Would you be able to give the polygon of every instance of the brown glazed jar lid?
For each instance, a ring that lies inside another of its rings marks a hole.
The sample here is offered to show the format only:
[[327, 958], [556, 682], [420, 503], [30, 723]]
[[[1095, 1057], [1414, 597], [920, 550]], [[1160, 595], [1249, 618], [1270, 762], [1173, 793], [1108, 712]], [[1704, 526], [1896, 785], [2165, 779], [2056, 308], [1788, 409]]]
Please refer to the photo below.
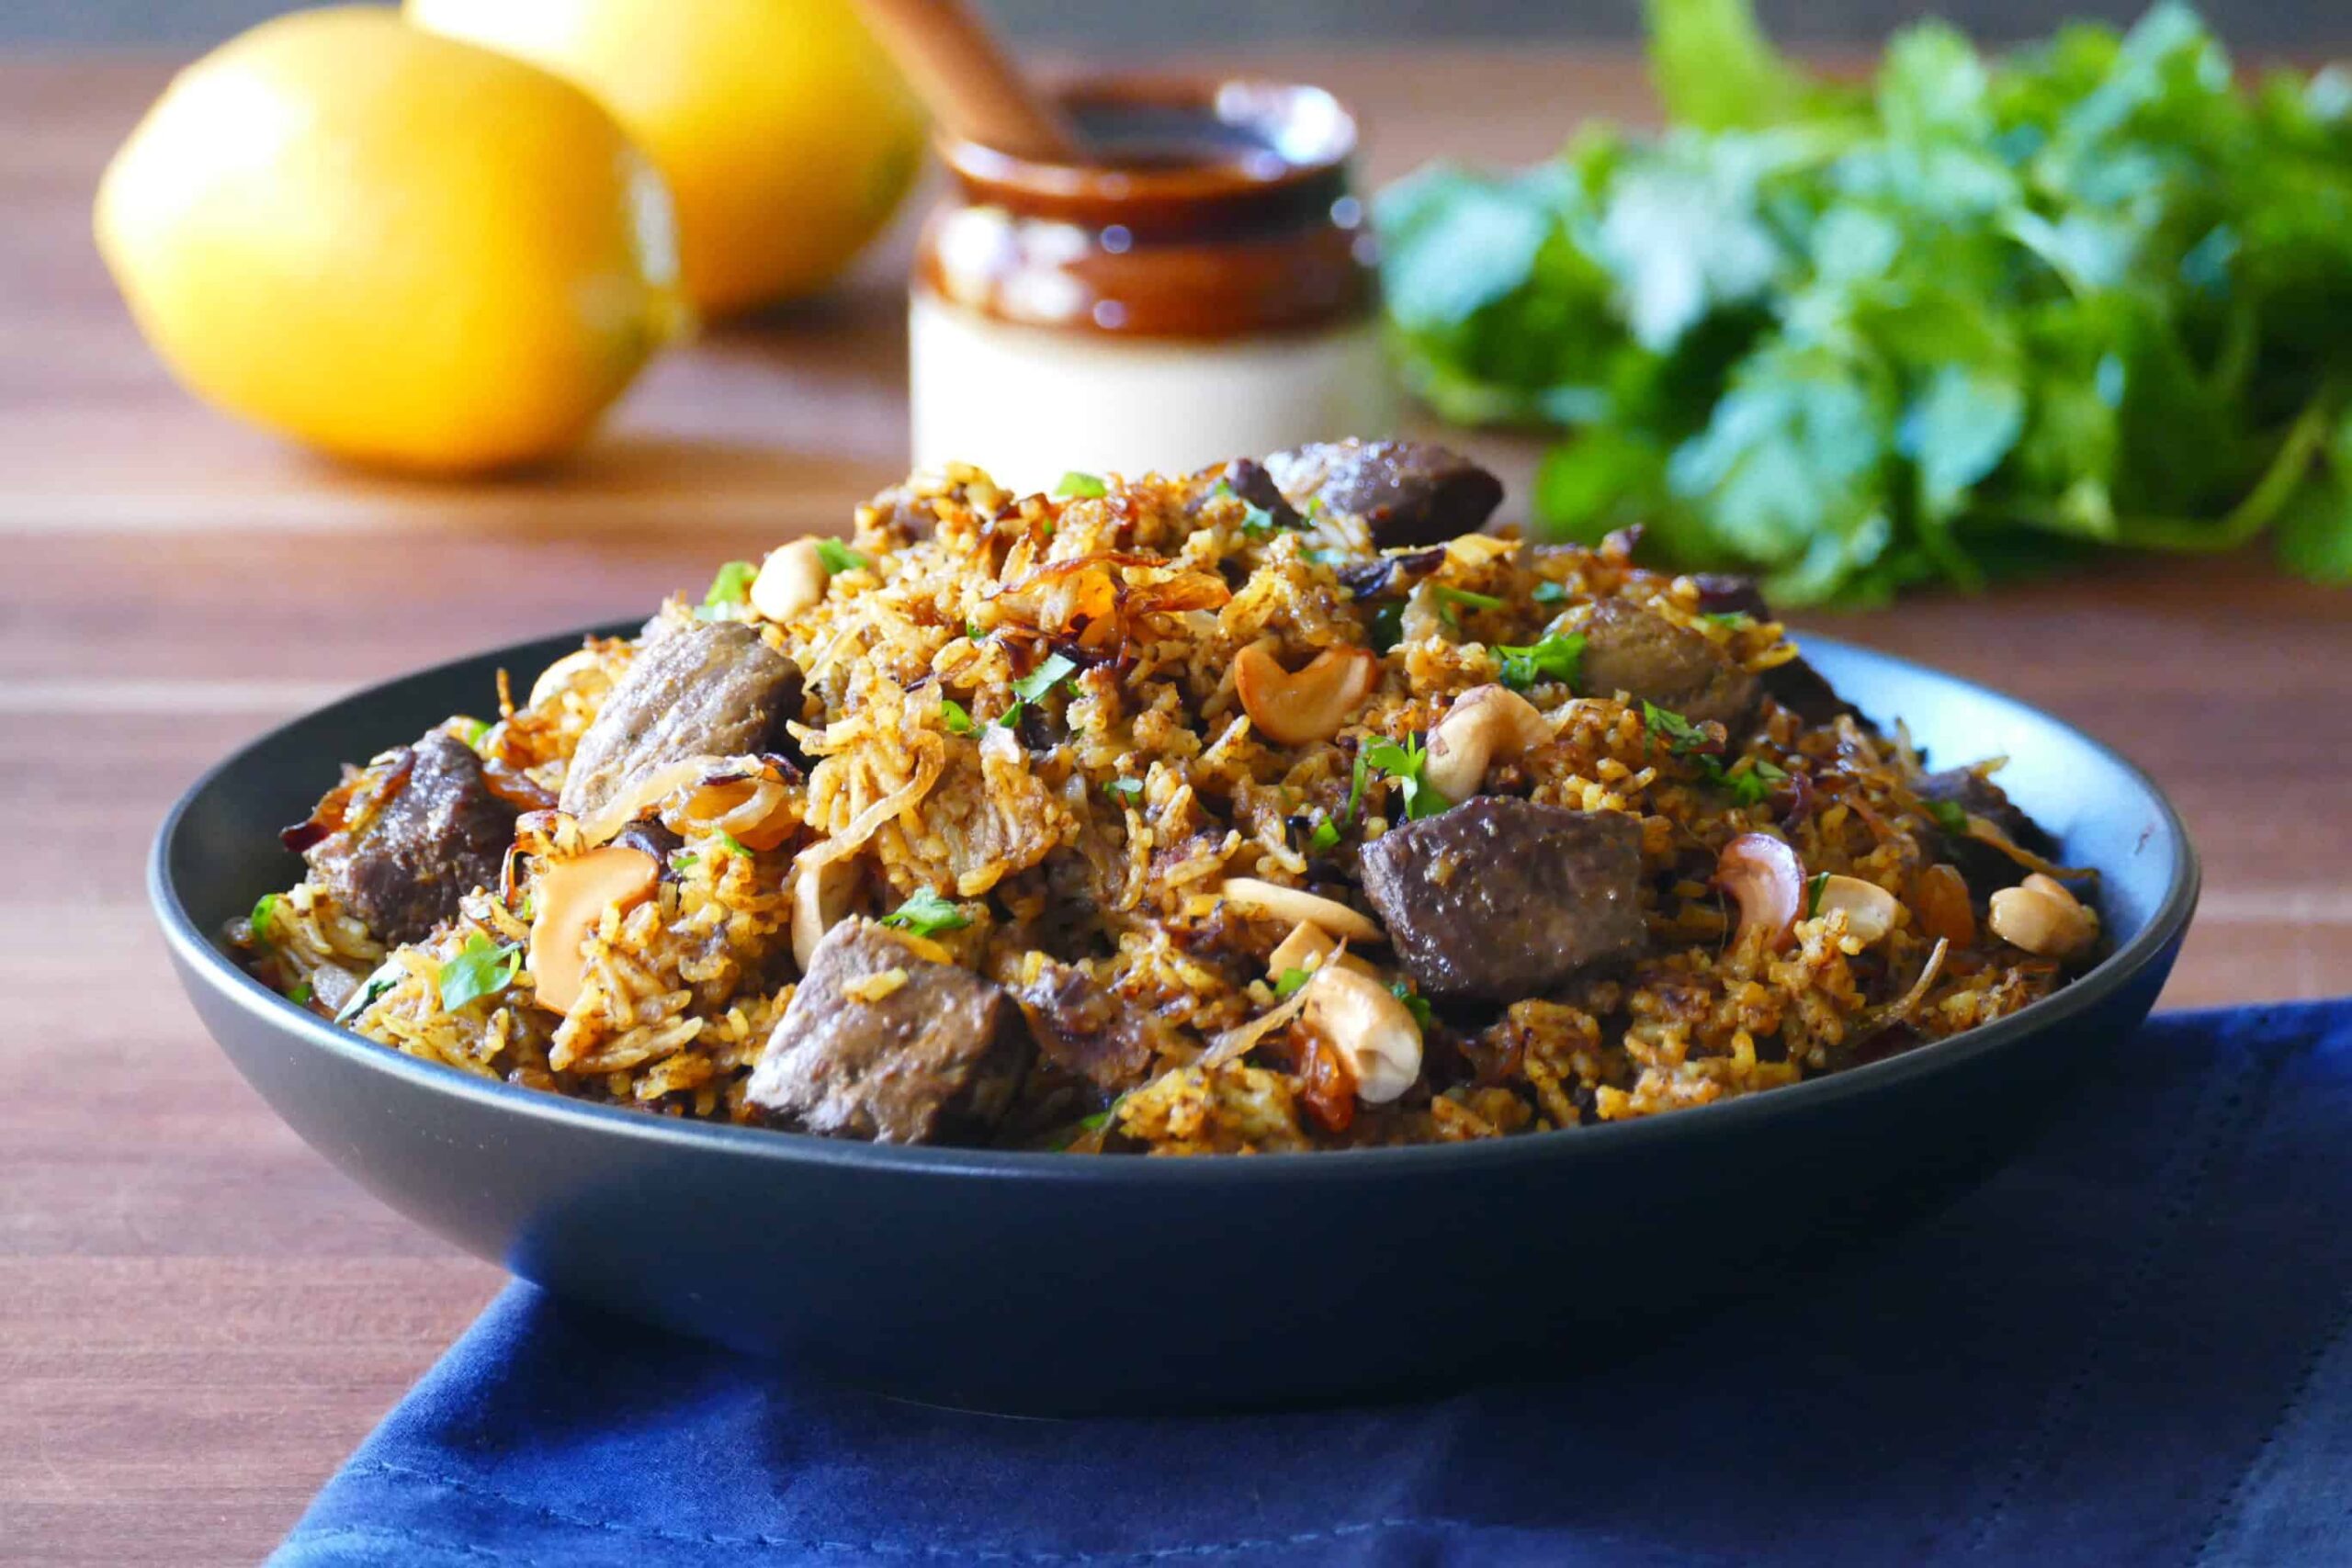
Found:
[[916, 258], [919, 285], [942, 298], [1003, 321], [1126, 336], [1216, 339], [1337, 325], [1369, 314], [1377, 297], [1371, 235], [1350, 186], [1357, 123], [1335, 96], [1314, 85], [1238, 79], [1139, 77], [1091, 82], [1057, 95], [1096, 153], [1087, 162], [1061, 164], [1023, 158], [949, 135], [937, 143], [955, 189], [926, 224]]

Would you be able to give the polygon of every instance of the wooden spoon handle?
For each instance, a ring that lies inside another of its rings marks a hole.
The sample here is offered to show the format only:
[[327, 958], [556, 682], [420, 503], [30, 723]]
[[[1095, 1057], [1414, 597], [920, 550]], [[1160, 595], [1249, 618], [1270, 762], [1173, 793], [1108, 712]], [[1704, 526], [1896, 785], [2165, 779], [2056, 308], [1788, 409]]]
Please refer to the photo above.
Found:
[[1023, 158], [1057, 162], [1072, 162], [1080, 154], [1080, 141], [1066, 116], [1025, 78], [984, 23], [963, 0], [858, 0], [864, 15], [877, 38], [897, 60], [933, 118], [956, 136]]

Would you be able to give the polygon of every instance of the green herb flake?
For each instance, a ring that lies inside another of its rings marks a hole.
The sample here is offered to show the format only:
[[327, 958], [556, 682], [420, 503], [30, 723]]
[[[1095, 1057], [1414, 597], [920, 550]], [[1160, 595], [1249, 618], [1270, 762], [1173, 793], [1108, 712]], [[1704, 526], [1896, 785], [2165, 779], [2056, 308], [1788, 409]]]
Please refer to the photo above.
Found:
[[334, 1017], [336, 1024], [349, 1024], [398, 984], [407, 972], [398, 960], [387, 960], [368, 976]]
[[701, 861], [698, 852], [689, 850], [682, 849], [672, 852], [668, 863], [673, 872], [681, 875], [688, 874]]
[[[1022, 704], [1035, 703], [1078, 669], [1076, 662], [1066, 655], [1057, 652], [1050, 655], [1029, 675], [1014, 680], [1012, 689]], [[1007, 722], [1012, 716], [1008, 714]]]
[[1431, 1005], [1428, 999], [1415, 992], [1402, 980], [1391, 984], [1391, 991], [1408, 1009], [1419, 1028], [1426, 1030], [1430, 1023], [1432, 1013]]
[[1140, 797], [1145, 786], [1143, 780], [1130, 778], [1119, 778], [1106, 781], [1103, 787], [1106, 793], [1116, 798], [1122, 797], [1131, 802]]
[[1703, 612], [1700, 617], [1711, 625], [1729, 629], [1737, 629], [1753, 624], [1753, 618], [1744, 611]]
[[461, 950], [440, 966], [437, 985], [442, 1011], [454, 1013], [480, 998], [503, 990], [513, 982], [521, 964], [522, 949], [519, 943], [495, 943], [479, 931], [470, 932]]
[[1808, 890], [1805, 909], [1805, 918], [1809, 919], [1817, 917], [1823, 897], [1830, 874], [1823, 871], [1810, 878], [1807, 885]]
[[907, 899], [897, 910], [883, 918], [882, 924], [910, 931], [917, 935], [926, 937], [966, 928], [973, 922], [960, 906], [928, 888], [922, 888]]
[[1645, 726], [1651, 735], [1668, 741], [1671, 749], [1679, 752], [1705, 744], [1707, 738], [1702, 730], [1679, 714], [1658, 706], [1644, 698], [1641, 705]]
[[307, 1007], [313, 1001], [314, 990], [311, 981], [305, 979], [297, 984], [287, 995], [288, 999], [297, 1005]]
[[716, 611], [725, 606], [747, 603], [750, 589], [758, 573], [758, 567], [751, 561], [732, 560], [721, 566], [706, 594], [702, 609]]
[[1451, 604], [1486, 611], [1500, 610], [1506, 602], [1500, 597], [1467, 590], [1443, 583], [1431, 584], [1435, 597]]
[[946, 728], [952, 734], [961, 736], [972, 733], [975, 726], [968, 711], [965, 706], [953, 699], [943, 695], [940, 704], [940, 714]]
[[1362, 755], [1367, 762], [1397, 784], [1407, 820], [1422, 820], [1446, 810], [1451, 804], [1423, 776], [1428, 756], [1421, 739], [1417, 734], [1402, 743], [1385, 739], [1365, 749]]
[[1580, 659], [1587, 643], [1583, 634], [1549, 635], [1533, 645], [1518, 646], [1498, 644], [1492, 649], [1501, 660], [1500, 678], [1503, 684], [1514, 691], [1524, 692], [1542, 682], [1557, 682], [1574, 689], [1580, 674]]
[[1563, 584], [1548, 580], [1538, 581], [1532, 592], [1531, 597], [1537, 604], [1553, 604], [1564, 602], [1567, 596], [1567, 591]]
[[1287, 967], [1280, 975], [1274, 987], [1274, 994], [1277, 999], [1287, 999], [1302, 989], [1312, 976], [1313, 971], [1297, 967]]
[[1402, 633], [1401, 621], [1403, 605], [1391, 601], [1383, 604], [1373, 615], [1370, 631], [1372, 645], [1376, 651], [1385, 654], [1394, 649], [1401, 639]]
[[1944, 832], [1954, 837], [1965, 837], [1968, 833], [1968, 815], [1964, 807], [1957, 801], [1950, 799], [1938, 799], [1925, 802], [1928, 814]]
[[487, 720], [477, 719], [470, 721], [464, 739], [469, 749], [479, 751], [493, 726]]
[[264, 943], [274, 944], [276, 940], [272, 933], [272, 921], [277, 908], [282, 900], [282, 894], [269, 893], [262, 896], [254, 906], [248, 921], [254, 939]]
[[1327, 817], [1318, 821], [1309, 834], [1306, 841], [1308, 850], [1315, 852], [1326, 852], [1337, 846], [1341, 837], [1341, 829], [1337, 822]]
[[1107, 495], [1107, 485], [1102, 479], [1095, 475], [1075, 470], [1066, 471], [1057, 485], [1053, 493], [1057, 498], [1068, 499], [1074, 498], [1099, 499]]
[[1702, 759], [1708, 765], [1711, 775], [1729, 791], [1736, 805], [1746, 807], [1760, 805], [1767, 799], [1772, 787], [1786, 781], [1788, 775], [1784, 770], [1766, 760], [1755, 759], [1747, 768], [1734, 771], [1726, 770], [1713, 758]]
[[718, 836], [724, 847], [731, 853], [747, 858], [752, 858], [755, 852], [729, 832], [721, 830]]
[[837, 538], [820, 537], [816, 540], [816, 551], [820, 562], [831, 576], [855, 570], [870, 569], [872, 562], [868, 558]]

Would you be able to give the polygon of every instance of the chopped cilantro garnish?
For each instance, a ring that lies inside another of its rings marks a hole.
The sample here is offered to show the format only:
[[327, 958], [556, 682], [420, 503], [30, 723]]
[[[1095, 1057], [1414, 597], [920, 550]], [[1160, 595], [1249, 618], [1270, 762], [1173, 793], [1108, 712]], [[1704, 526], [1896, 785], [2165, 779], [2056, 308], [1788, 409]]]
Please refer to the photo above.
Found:
[[470, 933], [459, 953], [442, 964], [438, 976], [438, 989], [443, 1012], [455, 1012], [481, 998], [503, 990], [511, 984], [521, 964], [522, 949], [518, 943], [494, 943], [479, 931]]
[[927, 887], [918, 890], [892, 913], [883, 918], [883, 924], [910, 931], [916, 935], [927, 937], [942, 932], [962, 929], [971, 924], [971, 918], [957, 905]]
[[1431, 1019], [1431, 1006], [1427, 998], [1414, 992], [1405, 982], [1400, 980], [1392, 984], [1391, 991], [1407, 1008], [1411, 1014], [1418, 1027], [1426, 1030]]
[[1312, 971], [1297, 967], [1287, 967], [1282, 973], [1275, 983], [1274, 995], [1279, 999], [1287, 999], [1302, 988], [1312, 976]]
[[1338, 823], [1327, 817], [1318, 821], [1308, 836], [1307, 846], [1310, 851], [1320, 852], [1335, 847], [1340, 840], [1341, 831]]
[[940, 703], [940, 712], [945, 727], [951, 734], [967, 735], [973, 731], [974, 725], [968, 711], [954, 699], [943, 696]]
[[1077, 669], [1075, 661], [1064, 654], [1057, 652], [1050, 655], [1031, 673], [1012, 682], [1013, 691], [1023, 704], [1034, 703], [1043, 697], [1055, 686]]
[[406, 974], [405, 968], [396, 960], [388, 960], [371, 973], [335, 1015], [334, 1022], [346, 1024], [358, 1016], [396, 985]]
[[691, 871], [695, 864], [699, 863], [700, 856], [696, 852], [682, 849], [672, 853], [669, 860], [670, 866], [673, 871], [682, 875]]
[[1501, 658], [1501, 682], [1512, 690], [1524, 692], [1542, 682], [1554, 682], [1574, 688], [1580, 671], [1580, 660], [1587, 640], [1581, 634], [1551, 635], [1530, 646], [1495, 645], [1493, 651]]
[[1715, 626], [1729, 628], [1736, 628], [1750, 624], [1752, 619], [1747, 613], [1736, 611], [1702, 613], [1701, 618]]
[[1829, 874], [1824, 871], [1815, 874], [1808, 880], [1808, 891], [1805, 910], [1805, 919], [1812, 919], [1817, 917]]
[[1926, 801], [1928, 813], [1936, 822], [1946, 833], [1955, 836], [1965, 836], [1968, 831], [1967, 811], [1958, 801], [1947, 799]]
[[1421, 820], [1443, 811], [1451, 805], [1423, 776], [1428, 754], [1419, 735], [1400, 743], [1385, 739], [1368, 747], [1361, 754], [1365, 761], [1398, 784], [1407, 820]]
[[1700, 728], [1679, 714], [1660, 707], [1644, 698], [1640, 703], [1645, 727], [1652, 735], [1667, 739], [1673, 749], [1679, 750], [1704, 744], [1707, 739]]
[[721, 830], [718, 836], [727, 850], [735, 854], [750, 858], [755, 852], [729, 832]]
[[1391, 602], [1382, 605], [1374, 615], [1371, 625], [1372, 645], [1377, 652], [1386, 653], [1401, 640], [1401, 620], [1403, 606], [1400, 603]]
[[1073, 470], [1064, 473], [1053, 492], [1057, 498], [1102, 498], [1107, 494], [1107, 487], [1104, 480], [1096, 475]]
[[703, 604], [704, 609], [715, 610], [724, 605], [745, 603], [752, 584], [759, 570], [754, 563], [743, 560], [734, 560], [722, 564], [707, 592]]
[[1107, 781], [1104, 785], [1105, 792], [1115, 797], [1125, 797], [1131, 801], [1139, 797], [1145, 786], [1143, 780], [1131, 778], [1119, 778]]
[[254, 907], [249, 919], [250, 929], [255, 940], [266, 943], [274, 943], [275, 940], [271, 932], [271, 924], [275, 910], [282, 897], [275, 892], [262, 895]]
[[307, 1006], [312, 1001], [314, 994], [312, 983], [306, 979], [300, 982], [287, 994], [289, 1000], [300, 1006]]
[[1784, 782], [1788, 776], [1785, 771], [1768, 761], [1757, 759], [1745, 770], [1730, 773], [1713, 758], [1702, 758], [1711, 776], [1728, 790], [1737, 806], [1754, 806], [1763, 803], [1773, 785]]
[[1454, 604], [1464, 605], [1474, 609], [1492, 611], [1502, 608], [1504, 601], [1497, 596], [1477, 592], [1443, 583], [1432, 584], [1433, 594], [1440, 599]]
[[475, 719], [469, 725], [465, 739], [468, 747], [478, 751], [492, 727], [488, 720]]
[[829, 574], [839, 574], [850, 570], [869, 568], [872, 563], [868, 558], [839, 540], [831, 537], [820, 537], [816, 542], [816, 551], [820, 561]]
[[1532, 591], [1532, 598], [1535, 604], [1544, 604], [1561, 603], [1568, 596], [1564, 584], [1546, 580], [1539, 581]]
[[1351, 785], [1343, 814], [1340, 819], [1342, 825], [1351, 825], [1355, 820], [1366, 784], [1370, 763], [1369, 749], [1360, 747], [1355, 755], [1351, 770]]

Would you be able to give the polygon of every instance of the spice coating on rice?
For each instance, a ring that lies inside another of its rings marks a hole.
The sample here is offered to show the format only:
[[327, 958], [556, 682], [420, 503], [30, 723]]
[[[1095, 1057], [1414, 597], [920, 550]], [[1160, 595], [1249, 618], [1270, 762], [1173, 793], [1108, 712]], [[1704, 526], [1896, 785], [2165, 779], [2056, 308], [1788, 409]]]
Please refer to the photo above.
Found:
[[[703, 603], [673, 598], [636, 638], [592, 640], [497, 707], [356, 769], [290, 838], [314, 869], [232, 932], [265, 981], [391, 1049], [543, 1090], [675, 1114], [832, 1133], [1091, 1152], [1252, 1152], [1466, 1140], [1644, 1116], [1796, 1082], [1987, 1022], [2051, 992], [2097, 953], [2091, 890], [1982, 775], [1926, 773], [1905, 742], [1839, 705], [1745, 584], [1643, 570], [1624, 536], [1588, 550], [1478, 532], [1384, 550], [1429, 523], [1272, 488], [1273, 458], [1182, 478], [1069, 479], [1057, 497], [1010, 495], [972, 468], [912, 479], [859, 510], [847, 540], [801, 541], [722, 571]], [[504, 866], [417, 941], [394, 945], [351, 908], [349, 889], [435, 883], [433, 825], [481, 823], [514, 819]], [[417, 767], [454, 740], [480, 765]]]

